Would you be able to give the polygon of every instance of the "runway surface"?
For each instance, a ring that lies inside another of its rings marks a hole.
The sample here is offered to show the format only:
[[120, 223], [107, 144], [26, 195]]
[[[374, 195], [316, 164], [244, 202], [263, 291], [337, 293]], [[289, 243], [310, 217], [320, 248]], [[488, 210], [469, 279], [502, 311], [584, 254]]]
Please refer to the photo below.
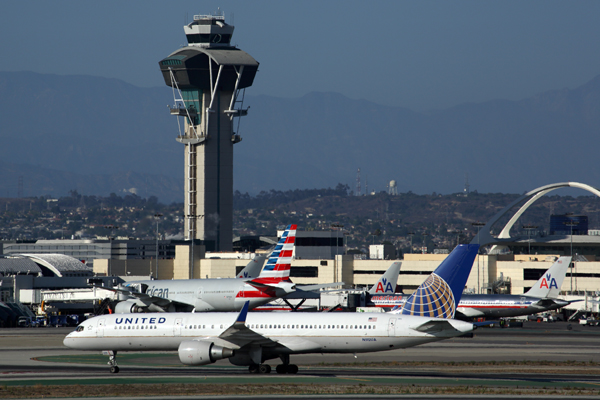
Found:
[[[600, 389], [600, 327], [587, 327], [576, 324], [526, 322], [523, 328], [492, 328], [478, 329], [473, 338], [457, 338], [402, 350], [354, 355], [296, 355], [290, 360], [300, 368], [298, 375], [249, 375], [246, 367], [236, 367], [223, 360], [209, 366], [195, 367], [182, 366], [176, 353], [119, 353], [118, 360], [122, 371], [118, 374], [110, 374], [106, 363], [108, 358], [95, 352], [85, 352], [68, 349], [62, 345], [63, 338], [73, 328], [46, 328], [0, 329], [0, 386], [42, 385], [163, 383], [244, 384], [359, 385], [458, 385], [490, 387], [571, 388]], [[272, 360], [271, 367], [277, 365], [279, 360]]]

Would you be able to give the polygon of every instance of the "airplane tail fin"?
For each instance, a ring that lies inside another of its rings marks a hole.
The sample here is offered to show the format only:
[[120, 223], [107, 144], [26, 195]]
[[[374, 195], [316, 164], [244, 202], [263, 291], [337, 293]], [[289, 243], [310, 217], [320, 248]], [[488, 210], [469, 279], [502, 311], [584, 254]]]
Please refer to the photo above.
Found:
[[260, 275], [254, 281], [261, 283], [276, 283], [282, 281], [289, 281], [291, 264], [294, 250], [296, 231], [297, 227], [296, 223], [288, 226], [282, 235], [278, 243], [273, 251], [270, 255]]
[[458, 245], [450, 254], [407, 300], [402, 307], [395, 307], [392, 312], [409, 315], [443, 318], [453, 318], [479, 248], [478, 244]]
[[545, 298], [556, 298], [560, 291], [561, 287], [566, 275], [567, 270], [571, 262], [571, 257], [560, 257], [543, 275], [529, 291], [525, 293], [525, 295], [534, 297]]
[[400, 268], [402, 263], [400, 262], [394, 262], [375, 284], [369, 289], [368, 294], [391, 294], [395, 293]]
[[264, 264], [265, 260], [266, 260], [266, 256], [262, 254], [259, 254], [253, 259], [237, 274], [236, 278], [255, 278], [259, 276]]

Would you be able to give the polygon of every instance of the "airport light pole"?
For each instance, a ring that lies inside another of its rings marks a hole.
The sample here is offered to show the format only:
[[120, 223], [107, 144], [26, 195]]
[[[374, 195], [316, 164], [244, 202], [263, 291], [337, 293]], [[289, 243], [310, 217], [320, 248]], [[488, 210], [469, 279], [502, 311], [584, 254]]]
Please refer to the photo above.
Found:
[[[477, 285], [478, 283], [477, 293], [480, 294], [480, 287], [481, 289], [480, 280], [480, 271], [479, 254], [480, 252], [478, 247], [477, 260]], [[473, 222], [472, 225], [473, 226], [477, 227], [477, 243], [479, 247], [480, 241], [480, 236], [479, 238], [480, 228], [485, 225], [485, 223], [479, 222]]]
[[413, 249], [413, 237], [415, 234], [415, 232], [408, 232], [408, 234], [410, 237], [410, 252], [412, 255]]
[[579, 221], [569, 220], [570, 221], [565, 221], [564, 224], [565, 225], [570, 227], [570, 244], [571, 262], [570, 269], [571, 267], [570, 278], [570, 291], [572, 295], [573, 289], [573, 269], [574, 265], [573, 256], [573, 226], [577, 226], [579, 223]]
[[337, 260], [338, 254], [339, 248], [338, 250], [339, 240], [339, 234], [340, 228], [342, 228], [345, 226], [341, 224], [331, 224], [332, 229], [333, 228], [337, 228], [336, 232], [336, 253], [334, 257], [334, 267], [336, 270], [337, 273], [338, 266], [338, 262]]
[[537, 227], [539, 226], [531, 225], [523, 225], [522, 227], [527, 230], [528, 234], [528, 254], [531, 255], [531, 242], [530, 238], [531, 230], [539, 228]]
[[158, 279], [158, 268], [159, 248], [159, 224], [160, 218], [164, 215], [160, 213], [153, 214], [156, 221], [156, 269], [155, 274], [156, 279]]
[[103, 227], [110, 230], [110, 234], [108, 237], [109, 248], [108, 265], [108, 276], [111, 276], [111, 269], [112, 249], [112, 242], [113, 238], [112, 237], [114, 234], [114, 230], [118, 229], [120, 227], [113, 225], [106, 225]]
[[423, 232], [422, 234], [423, 238], [423, 244], [421, 250], [421, 252], [422, 254], [426, 254], [427, 249], [426, 242], [426, 238], [431, 234]]

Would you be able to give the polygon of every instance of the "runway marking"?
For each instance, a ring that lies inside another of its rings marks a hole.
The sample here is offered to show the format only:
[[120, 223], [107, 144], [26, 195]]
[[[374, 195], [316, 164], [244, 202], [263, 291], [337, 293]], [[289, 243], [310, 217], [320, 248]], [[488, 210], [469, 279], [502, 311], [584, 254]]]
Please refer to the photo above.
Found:
[[373, 380], [369, 379], [365, 379], [351, 378], [345, 378], [337, 377], [337, 379], [346, 380], [361, 381], [370, 382]]

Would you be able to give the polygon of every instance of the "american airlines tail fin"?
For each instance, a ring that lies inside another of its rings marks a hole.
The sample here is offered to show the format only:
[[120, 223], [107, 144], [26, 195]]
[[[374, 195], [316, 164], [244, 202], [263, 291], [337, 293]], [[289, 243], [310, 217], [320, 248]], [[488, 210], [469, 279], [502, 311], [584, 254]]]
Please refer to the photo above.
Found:
[[289, 281], [291, 264], [294, 250], [296, 232], [297, 226], [295, 223], [287, 227], [275, 248], [268, 258], [268, 260], [261, 273], [257, 278], [252, 281], [265, 284], [272, 283], [276, 283], [282, 281]]
[[560, 257], [544, 274], [529, 291], [525, 293], [525, 295], [534, 297], [545, 298], [557, 298], [566, 275], [567, 270], [571, 262], [571, 257]]
[[436, 269], [417, 289], [408, 299], [404, 305], [395, 307], [391, 312], [407, 315], [412, 315], [442, 318], [453, 318], [479, 248], [478, 244], [458, 245], [450, 254]]
[[256, 255], [254, 259], [253, 259], [237, 274], [236, 278], [255, 278], [259, 276], [263, 267], [266, 257], [265, 255], [259, 254], [261, 255]]
[[376, 284], [371, 287], [368, 292], [370, 294], [394, 294], [396, 289], [399, 272], [402, 262], [394, 262], [388, 269], [381, 277]]

